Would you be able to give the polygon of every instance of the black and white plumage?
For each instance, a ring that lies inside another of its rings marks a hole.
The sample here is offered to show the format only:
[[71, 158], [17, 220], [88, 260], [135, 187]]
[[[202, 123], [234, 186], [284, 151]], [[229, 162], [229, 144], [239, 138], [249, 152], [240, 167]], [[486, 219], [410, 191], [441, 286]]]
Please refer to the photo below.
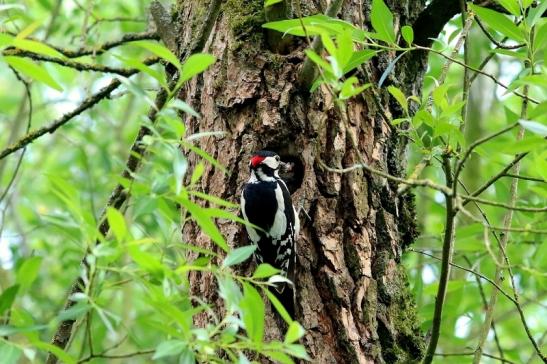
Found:
[[[257, 245], [255, 256], [258, 263], [268, 263], [274, 267], [280, 269], [289, 279], [293, 280], [296, 253], [295, 244], [300, 228], [299, 220], [289, 192], [284, 181], [280, 178], [278, 173], [280, 168], [283, 164], [276, 153], [269, 151], [259, 151], [252, 156], [249, 165], [251, 175], [242, 192], [241, 199], [241, 207], [244, 219], [261, 228], [261, 231], [246, 224], [247, 232], [251, 241]], [[282, 302], [289, 313], [293, 314], [293, 289], [284, 284], [276, 287], [278, 294], [283, 296]]]

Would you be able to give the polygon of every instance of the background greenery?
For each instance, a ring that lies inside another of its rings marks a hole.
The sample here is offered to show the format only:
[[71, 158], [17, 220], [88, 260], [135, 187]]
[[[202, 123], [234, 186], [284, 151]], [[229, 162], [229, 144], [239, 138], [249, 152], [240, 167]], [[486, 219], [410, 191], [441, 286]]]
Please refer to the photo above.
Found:
[[[46, 134], [27, 147], [19, 165], [20, 151], [0, 161], [0, 314], [4, 322], [0, 327], [0, 357], [6, 362], [43, 361], [59, 320], [77, 318], [77, 332], [64, 361], [109, 361], [99, 356], [131, 355], [132, 361], [154, 359], [167, 362], [176, 356], [183, 363], [194, 359], [216, 361], [215, 350], [222, 347], [243, 364], [245, 350], [256, 351], [288, 363], [289, 356], [306, 357], [301, 346], [292, 344], [303, 334], [299, 324], [291, 323], [285, 343], [262, 343], [263, 307], [258, 293], [276, 272], [264, 266], [253, 278], [236, 276], [227, 267], [249, 257], [251, 250], [232, 252], [222, 266], [209, 265], [213, 252], [199, 252], [181, 239], [180, 230], [186, 219], [194, 218], [220, 247], [225, 242], [211, 222], [214, 217], [236, 220], [237, 207], [216, 199], [210, 209], [199, 209], [190, 197], [212, 200], [213, 196], [199, 195], [195, 185], [201, 175], [200, 168], [186, 173], [185, 155], [192, 151], [192, 141], [201, 136], [186, 135], [178, 119], [189, 106], [169, 100], [150, 136], [143, 141], [151, 148], [132, 184], [120, 178], [129, 150], [163, 80], [144, 71], [128, 79], [110, 96], [51, 134]], [[476, 68], [492, 53], [486, 71], [505, 84], [521, 87], [527, 83], [530, 96], [542, 103], [529, 106], [529, 118], [537, 123], [535, 133], [526, 130], [523, 141], [516, 142], [518, 127], [480, 146], [464, 170], [463, 181], [472, 192], [520, 153], [530, 152], [522, 161], [521, 173], [532, 178], [519, 180], [517, 205], [543, 208], [547, 199], [547, 150], [544, 138], [547, 119], [545, 69], [547, 23], [541, 18], [526, 39], [509, 40], [507, 44], [527, 43], [518, 49], [497, 50], [475, 23], [470, 30], [466, 57], [462, 49], [454, 56]], [[444, 82], [439, 82], [448, 59], [432, 52], [420, 107], [410, 98], [411, 110], [424, 109], [430, 94], [435, 93], [432, 114], [444, 123], [433, 126], [409, 116], [416, 134], [410, 134], [409, 176], [425, 157], [433, 160], [421, 175], [443, 185], [444, 175], [436, 159], [442, 152], [439, 138], [445, 137], [455, 150], [518, 120], [523, 100], [481, 75], [470, 88], [469, 101], [461, 103], [465, 68], [451, 64]], [[0, 3], [0, 50], [13, 45], [13, 35], [20, 34], [74, 51], [121, 38], [124, 34], [146, 32], [148, 0], [130, 2], [38, 0]], [[36, 62], [39, 71], [26, 64], [19, 70], [17, 61], [3, 55], [0, 59], [0, 145], [3, 150], [30, 130], [45, 126], [109, 83], [113, 75], [77, 70], [49, 62]], [[404, 257], [425, 333], [430, 329], [440, 270], [440, 258], [446, 211], [444, 194], [430, 189], [415, 189], [421, 235]], [[523, 312], [532, 335], [545, 353], [547, 325], [547, 255], [545, 233], [511, 233], [507, 250]], [[450, 276], [437, 352], [459, 354], [473, 351], [484, 319], [484, 297], [489, 298], [493, 285], [457, 267]], [[500, 294], [494, 310], [494, 330], [488, 336], [484, 352], [514, 363], [539, 363], [513, 302]], [[457, 220], [454, 263], [493, 279], [496, 269], [497, 248], [490, 232], [485, 239], [483, 225], [460, 214]], [[211, 317], [211, 327], [200, 329], [191, 326], [191, 316], [207, 310], [196, 297], [190, 297], [185, 276], [189, 270], [209, 270], [217, 277], [227, 310], [226, 318]], [[165, 58], [164, 49], [147, 44], [129, 43], [101, 54], [78, 58], [77, 62], [129, 69], [153, 54]], [[103, 239], [97, 229], [102, 210], [117, 183], [130, 187], [134, 197], [121, 213], [108, 209], [107, 217], [114, 233]], [[463, 29], [459, 16], [447, 26], [432, 48], [449, 55]], [[547, 229], [545, 213], [514, 211], [513, 228]], [[68, 290], [78, 274], [92, 279], [69, 312], [59, 312]], [[511, 178], [501, 178], [480, 197], [508, 204]], [[482, 209], [493, 226], [502, 226], [506, 208], [484, 205]], [[515, 13], [504, 18], [518, 21], [529, 3], [499, 1]], [[495, 17], [484, 25], [499, 42], [507, 33]], [[462, 135], [457, 132], [464, 103], [467, 108], [467, 127]], [[505, 268], [500, 287], [512, 296], [513, 289]], [[437, 357], [438, 362], [466, 363], [469, 357]], [[81, 272], [80, 261], [89, 248], [88, 271]], [[353, 89], [337, 96], [343, 102], [363, 89]], [[529, 78], [531, 53], [535, 70], [542, 78]], [[324, 73], [325, 84], [343, 87]], [[378, 40], [393, 44], [389, 30]], [[164, 68], [158, 64], [150, 68], [160, 74]], [[244, 337], [236, 335], [238, 326], [246, 330]], [[204, 163], [215, 162], [203, 153]], [[500, 360], [483, 357], [484, 363]], [[472, 214], [479, 215], [478, 209], [470, 207]]]

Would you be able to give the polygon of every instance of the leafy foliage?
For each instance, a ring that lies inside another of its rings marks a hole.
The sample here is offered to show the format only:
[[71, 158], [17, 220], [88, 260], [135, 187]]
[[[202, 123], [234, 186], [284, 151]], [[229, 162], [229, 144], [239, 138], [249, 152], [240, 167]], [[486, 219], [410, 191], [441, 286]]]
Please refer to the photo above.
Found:
[[[128, 355], [132, 362], [248, 362], [258, 354], [286, 364], [308, 355], [298, 341], [305, 332], [267, 288], [283, 278], [275, 268], [262, 264], [251, 277], [237, 275], [230, 268], [250, 258], [255, 247], [230, 248], [215, 223], [219, 218], [242, 224], [233, 204], [198, 189], [207, 164], [227, 172], [216, 160], [195, 145], [196, 139], [217, 136], [218, 132], [190, 135], [181, 119], [200, 116], [188, 104], [174, 98], [177, 90], [216, 61], [210, 54], [194, 54], [182, 62], [167, 48], [145, 34], [143, 1], [71, 3], [40, 0], [34, 4], [14, 2], [0, 5], [0, 104], [1, 148], [69, 112], [116, 77], [121, 85], [96, 107], [87, 109], [61, 128], [0, 161], [0, 289], [0, 357], [5, 364], [26, 361], [43, 362], [48, 350], [67, 363], [89, 360], [100, 362], [116, 355]], [[390, 120], [392, 130], [411, 140], [408, 186], [423, 186], [415, 182], [424, 177], [438, 187], [446, 182], [441, 160], [448, 158], [455, 171], [461, 162], [461, 185], [448, 187], [459, 197], [454, 243], [453, 268], [443, 306], [438, 353], [464, 354], [476, 348], [484, 321], [484, 308], [493, 292], [503, 291], [493, 309], [493, 329], [483, 349], [514, 362], [540, 362], [522, 325], [527, 322], [531, 338], [542, 345], [547, 329], [543, 314], [547, 289], [545, 233], [547, 223], [543, 209], [547, 199], [546, 100], [545, 66], [547, 41], [546, 2], [498, 0], [508, 14], [471, 4], [467, 16], [479, 19], [490, 37], [471, 31], [468, 55], [453, 52], [455, 38], [468, 34], [460, 19], [454, 19], [433, 45], [422, 94], [413, 95], [396, 80], [398, 62], [409, 53], [424, 50], [414, 44], [414, 31], [408, 24], [396, 28], [396, 16], [382, 0], [372, 0], [369, 31], [339, 19], [318, 15], [267, 23], [263, 27], [296, 36], [320, 37], [324, 51], [306, 50], [306, 54], [320, 72], [311, 90], [330, 93], [342, 115], [350, 100], [367, 92], [391, 98], [402, 110]], [[405, 257], [424, 332], [432, 328], [445, 223], [448, 194], [436, 188], [416, 190], [421, 236]], [[201, 298], [191, 296], [188, 276], [197, 272], [215, 277], [226, 310], [219, 318]], [[121, 176], [129, 150], [141, 124], [151, 132], [142, 141], [149, 152], [142, 157], [142, 169], [129, 177]], [[284, 341], [264, 342], [264, 296], [288, 325]], [[516, 177], [507, 171], [480, 194], [487, 202], [464, 199], [516, 158], [521, 158], [518, 194], [510, 191]], [[48, 343], [59, 322], [76, 319], [75, 335], [66, 352]], [[209, 250], [181, 240], [181, 226], [192, 220], [215, 245]], [[362, 79], [361, 65], [380, 55], [390, 60], [377, 82]], [[132, 194], [131, 204], [118, 209], [108, 205], [103, 220], [100, 214], [117, 182]], [[85, 288], [69, 297], [75, 304], [66, 310], [58, 309], [74, 277], [81, 277]], [[461, 87], [464, 67], [478, 75], [482, 91]], [[514, 230], [504, 251], [499, 251], [495, 226]], [[180, 76], [173, 86], [156, 60], [172, 64]], [[166, 89], [168, 102], [160, 108], [153, 99], [155, 90]], [[128, 34], [140, 35], [109, 49], [100, 46]], [[501, 71], [483, 70], [481, 64], [487, 54]], [[477, 144], [465, 157], [470, 145], [507, 127], [507, 131]], [[189, 172], [187, 156], [192, 154], [202, 162]], [[461, 356], [438, 357], [437, 362], [461, 363]], [[144, 117], [150, 108], [158, 110], [156, 123]], [[97, 227], [107, 221], [112, 233], [103, 236]], [[207, 316], [208, 326], [194, 326], [195, 317]], [[507, 209], [520, 206], [506, 227]], [[486, 112], [476, 105], [493, 98]], [[489, 37], [503, 45], [492, 48]], [[277, 0], [266, 0], [264, 6], [276, 5]], [[498, 273], [505, 278], [491, 285]]]
[[[323, 92], [331, 94], [343, 121], [347, 100], [364, 92], [376, 94], [386, 91], [402, 110], [390, 122], [395, 131], [409, 138], [411, 153], [407, 187], [428, 185], [434, 188], [417, 191], [418, 218], [422, 233], [415, 245], [405, 256], [425, 332], [440, 323], [440, 332], [432, 333], [436, 341], [430, 345], [431, 354], [454, 354], [447, 356], [430, 356], [426, 361], [462, 363], [462, 357], [475, 355], [477, 344], [485, 353], [480, 362], [495, 362], [495, 357], [503, 357], [512, 362], [540, 362], [537, 345], [544, 348], [546, 320], [537, 320], [544, 305], [545, 270], [544, 247], [547, 207], [545, 168], [546, 146], [545, 139], [545, 47], [544, 35], [538, 41], [537, 32], [544, 32], [547, 21], [537, 14], [544, 13], [545, 2], [533, 8], [531, 2], [499, 1], [511, 15], [471, 4], [466, 19], [481, 21], [485, 34], [478, 34], [466, 27], [461, 19], [452, 20], [431, 49], [414, 45], [414, 32], [409, 25], [402, 25], [399, 35], [394, 32], [394, 15], [382, 0], [373, 0], [370, 20], [373, 32], [364, 30], [348, 22], [319, 15], [267, 23], [264, 27], [297, 36], [320, 36], [324, 50], [319, 53], [308, 49], [305, 53], [320, 71], [311, 91], [324, 84]], [[430, 51], [430, 64], [422, 95], [405, 94], [405, 86], [396, 81], [397, 64], [408, 52]], [[359, 86], [359, 69], [364, 62], [382, 53], [391, 60], [375, 86], [370, 83]], [[483, 69], [485, 62], [472, 54], [488, 55], [500, 67], [503, 80]], [[516, 46], [499, 47], [490, 50], [488, 42], [497, 32]], [[518, 158], [523, 177], [515, 177], [508, 168], [500, 175], [499, 170]], [[489, 334], [490, 324], [484, 322], [484, 310], [492, 310], [495, 335]], [[461, 38], [469, 34], [468, 55], [461, 55]], [[444, 229], [449, 229], [448, 221], [455, 226], [455, 237], [443, 238]], [[387, 175], [362, 163], [355, 168], [365, 168], [369, 173]], [[490, 99], [494, 96], [485, 113], [480, 107], [481, 99]], [[443, 244], [455, 250], [453, 258], [443, 253]], [[508, 294], [496, 302], [489, 299], [495, 292]], [[476, 79], [484, 87], [480, 91], [468, 85]], [[445, 300], [438, 298], [442, 287], [447, 291]], [[443, 185], [454, 177], [455, 181], [446, 191]], [[466, 199], [467, 195], [484, 197], [479, 201]], [[365, 59], [352, 62], [358, 54], [366, 54]], [[516, 179], [518, 178], [518, 192], [511, 192]], [[445, 203], [447, 199], [454, 199], [454, 207]], [[444, 275], [450, 279], [446, 282], [438, 280]], [[436, 304], [442, 313], [434, 315]], [[446, 214], [457, 216], [447, 220]]]
[[[217, 60], [212, 55], [200, 53], [190, 55], [183, 63], [167, 48], [150, 37], [131, 42], [120, 42], [120, 47], [95, 55], [86, 49], [98, 49], [105, 38], [111, 41], [145, 29], [141, 7], [110, 3], [106, 6], [89, 4], [87, 9], [63, 4], [57, 15], [50, 16], [50, 29], [34, 20], [49, 16], [52, 4], [43, 0], [39, 5], [0, 8], [1, 22], [16, 35], [1, 33], [2, 64], [11, 66], [1, 70], [0, 102], [6, 112], [0, 121], [14, 132], [1, 135], [1, 145], [11, 144], [21, 132], [20, 125], [28, 119], [28, 129], [33, 130], [73, 108], [112, 78], [106, 74], [81, 73], [73, 70], [83, 65], [116, 67], [121, 64], [135, 71], [131, 78], [119, 76], [121, 89], [97, 107], [86, 111], [50, 137], [36, 142], [22, 161], [21, 171], [10, 193], [2, 197], [2, 212], [11, 216], [2, 219], [0, 262], [6, 274], [2, 277], [0, 301], [1, 324], [0, 355], [3, 363], [16, 363], [23, 359], [41, 363], [49, 351], [66, 363], [85, 361], [99, 362], [121, 355], [135, 362], [217, 362], [232, 361], [247, 362], [258, 355], [277, 358], [285, 363], [294, 363], [291, 357], [306, 358], [305, 349], [295, 341], [303, 334], [295, 322], [290, 327], [285, 341], [265, 342], [264, 337], [264, 299], [278, 271], [271, 266], [260, 265], [252, 277], [239, 276], [230, 268], [249, 259], [256, 247], [230, 248], [216, 225], [217, 218], [243, 224], [237, 213], [238, 206], [199, 190], [206, 163], [227, 172], [217, 161], [196, 146], [196, 140], [207, 137], [216, 137], [219, 133], [188, 134], [182, 119], [200, 116], [189, 105], [174, 97], [185, 83], [209, 68]], [[188, 276], [197, 272], [215, 277], [226, 306], [224, 316], [219, 318], [202, 298], [191, 297]], [[130, 176], [122, 174], [128, 149], [141, 124], [146, 126], [147, 134], [141, 141], [149, 152], [139, 157], [142, 168]], [[181, 240], [180, 230], [193, 220], [220, 250], [199, 248]], [[48, 343], [59, 323], [65, 320], [77, 320], [74, 337], [66, 351]], [[129, 205], [117, 208], [106, 200], [118, 182], [133, 197]], [[76, 276], [83, 280], [83, 289], [70, 295], [73, 306], [59, 311], [66, 291]], [[150, 54], [174, 66], [180, 76], [171, 83], [160, 65], [147, 61]], [[1, 159], [1, 186], [7, 186], [13, 171], [13, 164]], [[153, 90], [163, 88], [168, 96], [164, 105], [154, 101]], [[203, 161], [189, 172], [187, 158], [193, 153]], [[193, 324], [199, 314], [211, 318], [204, 327]], [[49, 45], [59, 43], [82, 51], [71, 51]], [[145, 118], [149, 108], [156, 112], [155, 121]], [[82, 53], [69, 63], [65, 54]], [[39, 63], [39, 55], [51, 57], [48, 63]], [[122, 14], [119, 19], [107, 19], [110, 13]], [[294, 322], [276, 302], [287, 321]], [[77, 35], [69, 42], [64, 33]], [[56, 145], [46, 154], [50, 142]], [[31, 101], [25, 97], [29, 88]], [[106, 206], [103, 217], [100, 206]]]

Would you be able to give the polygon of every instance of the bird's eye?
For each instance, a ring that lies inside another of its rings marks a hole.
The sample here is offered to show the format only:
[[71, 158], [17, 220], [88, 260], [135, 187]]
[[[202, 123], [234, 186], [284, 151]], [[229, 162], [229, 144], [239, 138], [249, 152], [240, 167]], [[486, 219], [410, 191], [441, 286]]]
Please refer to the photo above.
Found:
[[278, 161], [280, 161], [280, 157], [278, 156], [275, 157], [276, 161], [280, 162]]

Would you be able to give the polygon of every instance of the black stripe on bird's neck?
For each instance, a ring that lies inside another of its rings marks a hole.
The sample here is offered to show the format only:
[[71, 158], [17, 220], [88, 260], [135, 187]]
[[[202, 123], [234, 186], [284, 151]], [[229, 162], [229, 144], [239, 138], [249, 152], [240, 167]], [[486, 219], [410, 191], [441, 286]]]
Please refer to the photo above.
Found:
[[255, 171], [255, 175], [259, 181], [266, 181], [270, 182], [278, 178], [278, 175], [276, 174], [276, 170], [273, 169], [266, 165], [262, 164], [261, 164], [253, 171]]

